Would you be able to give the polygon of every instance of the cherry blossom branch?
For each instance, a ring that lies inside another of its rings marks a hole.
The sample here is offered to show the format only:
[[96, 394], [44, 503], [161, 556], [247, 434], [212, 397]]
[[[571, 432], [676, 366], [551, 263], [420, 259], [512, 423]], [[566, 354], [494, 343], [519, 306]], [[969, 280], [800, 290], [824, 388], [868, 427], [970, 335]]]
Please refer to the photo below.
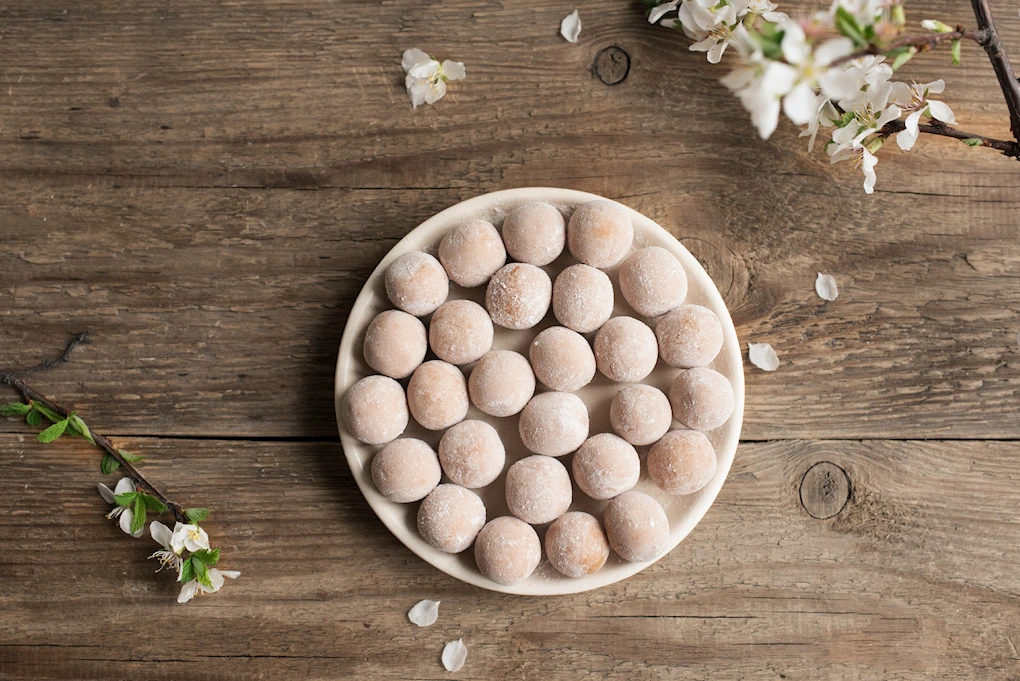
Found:
[[987, 33], [984, 42], [980, 43], [985, 50], [990, 60], [1003, 93], [1010, 115], [1011, 130], [1015, 138], [1020, 142], [1020, 87], [995, 26], [988, 0], [971, 0], [972, 5], [978, 25]]
[[[920, 132], [962, 140], [979, 140], [980, 144], [973, 145], [987, 147], [1002, 152], [1005, 156], [1020, 159], [1020, 143], [1013, 141], [1000, 140], [958, 130], [933, 119], [931, 124], [918, 125]], [[885, 137], [903, 131], [906, 127], [903, 120], [895, 120], [882, 127], [881, 134]]]
[[904, 36], [885, 44], [879, 45], [875, 44], [839, 59], [833, 61], [832, 65], [836, 66], [868, 56], [879, 55], [892, 50], [907, 47], [916, 48], [919, 52], [929, 50], [934, 48], [943, 42], [964, 39], [973, 41], [978, 44], [983, 46], [989, 37], [988, 29], [974, 30], [968, 30], [958, 25], [954, 31], [942, 33], [930, 33], [922, 35], [914, 35]]

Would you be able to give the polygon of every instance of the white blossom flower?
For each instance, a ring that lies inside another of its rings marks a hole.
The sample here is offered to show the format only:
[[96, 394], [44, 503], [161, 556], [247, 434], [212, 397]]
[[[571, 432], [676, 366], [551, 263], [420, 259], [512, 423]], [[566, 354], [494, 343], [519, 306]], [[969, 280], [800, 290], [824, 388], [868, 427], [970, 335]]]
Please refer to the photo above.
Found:
[[713, 64], [718, 63], [730, 42], [731, 36], [736, 26], [740, 26], [737, 21], [737, 7], [729, 3], [720, 3], [713, 0], [684, 0], [678, 11], [678, 19], [685, 34], [695, 42], [689, 47], [689, 51], [707, 52], [708, 61]]
[[833, 38], [815, 46], [810, 43], [802, 26], [798, 22], [786, 21], [778, 26], [784, 33], [781, 43], [782, 53], [787, 62], [797, 69], [797, 83], [783, 99], [783, 111], [796, 124], [807, 124], [818, 110], [815, 92], [816, 87], [830, 99], [839, 99], [853, 95], [856, 91], [854, 78], [842, 68], [827, 68], [835, 61], [852, 53], [854, 43], [846, 37]]
[[929, 94], [938, 94], [943, 92], [945, 88], [944, 80], [940, 79], [929, 83], [908, 85], [904, 83], [894, 83], [892, 97], [902, 109], [910, 112], [905, 121], [905, 129], [897, 134], [896, 140], [899, 147], [904, 150], [910, 150], [914, 145], [919, 135], [919, 124], [921, 117], [925, 115], [946, 124], [955, 124], [955, 115], [948, 105], [942, 102], [928, 99]]
[[209, 537], [205, 530], [199, 526], [194, 524], [185, 524], [177, 522], [172, 533], [170, 544], [171, 549], [179, 555], [185, 547], [189, 552], [193, 552], [204, 549], [209, 549]]
[[236, 579], [240, 575], [240, 571], [225, 570], [221, 570], [214, 568], [208, 568], [208, 574], [212, 586], [210, 587], [200, 583], [196, 580], [191, 580], [184, 584], [177, 599], [177, 603], [186, 603], [199, 593], [214, 593], [220, 590], [224, 583], [224, 578]]
[[877, 180], [877, 176], [874, 169], [878, 161], [877, 157], [863, 145], [858, 145], [850, 148], [845, 148], [830, 156], [830, 162], [834, 163], [845, 160], [854, 160], [856, 166], [862, 169], [865, 177], [863, 186], [866, 194], [872, 194]]
[[[113, 490], [103, 483], [98, 484], [99, 493], [107, 503], [117, 504], [116, 496], [123, 494], [136, 492], [135, 483], [129, 478], [125, 477], [120, 479]], [[133, 534], [130, 529], [134, 516], [132, 509], [117, 505], [105, 516], [110, 519], [118, 519], [120, 528], [126, 533], [135, 538], [141, 537], [144, 529], [143, 527]]]
[[893, 84], [889, 82], [880, 82], [854, 97], [839, 101], [839, 108], [853, 114], [854, 118], [833, 132], [832, 143], [828, 149], [829, 156], [834, 156], [846, 150], [860, 147], [865, 139], [878, 131], [890, 121], [898, 119], [901, 114], [900, 107], [889, 101], [893, 91]]
[[779, 6], [769, 0], [750, 0], [742, 11], [738, 13], [738, 18], [742, 18], [748, 14], [755, 14], [760, 16], [768, 22], [777, 23], [788, 21], [789, 17], [785, 13], [775, 11]]
[[665, 2], [652, 8], [648, 18], [649, 23], [657, 23], [666, 14], [677, 9], [680, 0], [670, 0], [672, 1]]
[[402, 67], [406, 74], [405, 83], [413, 108], [417, 108], [421, 103], [433, 104], [445, 95], [447, 81], [464, 79], [466, 74], [463, 63], [447, 60], [441, 63], [417, 48], [413, 48], [405, 51], [402, 56]]
[[840, 119], [839, 114], [829, 99], [825, 95], [819, 94], [816, 98], [816, 102], [817, 108], [815, 113], [809, 121], [806, 128], [800, 133], [800, 137], [809, 136], [808, 147], [808, 152], [812, 151], [815, 143], [817, 134], [820, 126], [831, 127]]
[[179, 550], [174, 550], [171, 545], [173, 533], [165, 524], [157, 521], [152, 521], [149, 527], [151, 537], [164, 548], [157, 551], [150, 556], [150, 558], [157, 558], [161, 565], [158, 571], [168, 567], [172, 568], [179, 573], [182, 563]]
[[759, 45], [748, 33], [741, 23], [733, 31], [732, 42], [740, 53], [742, 64], [721, 80], [723, 84], [736, 94], [745, 108], [751, 115], [752, 121], [762, 139], [768, 139], [777, 127], [781, 97], [789, 92], [797, 78], [797, 71], [787, 64], [765, 58]]

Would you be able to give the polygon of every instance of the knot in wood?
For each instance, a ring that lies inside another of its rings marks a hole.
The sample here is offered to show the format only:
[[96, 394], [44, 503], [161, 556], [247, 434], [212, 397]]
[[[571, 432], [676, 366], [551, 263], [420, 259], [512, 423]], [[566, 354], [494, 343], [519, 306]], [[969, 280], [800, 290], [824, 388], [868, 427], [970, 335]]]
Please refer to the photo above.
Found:
[[844, 469], [830, 462], [818, 462], [806, 471], [802, 479], [800, 490], [800, 496], [801, 504], [810, 516], [817, 519], [828, 519], [840, 513], [849, 501], [851, 490], [850, 480]]
[[614, 45], [603, 49], [596, 56], [594, 64], [594, 72], [601, 82], [610, 86], [618, 85], [625, 80], [629, 72], [630, 60], [629, 54], [621, 48]]

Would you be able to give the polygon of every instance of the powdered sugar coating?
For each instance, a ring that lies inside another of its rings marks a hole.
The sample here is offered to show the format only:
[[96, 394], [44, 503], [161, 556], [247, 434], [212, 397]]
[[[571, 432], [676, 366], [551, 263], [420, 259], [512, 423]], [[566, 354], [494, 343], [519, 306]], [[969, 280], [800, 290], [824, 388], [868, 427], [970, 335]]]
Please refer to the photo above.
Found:
[[529, 451], [539, 454], [556, 457], [565, 455], [577, 449], [587, 439], [589, 428], [589, 417], [587, 408], [582, 400], [572, 393], [556, 392], [546, 392], [534, 396], [521, 413], [519, 425], [519, 432], [524, 445]]
[[515, 207], [505, 218], [502, 227], [502, 237], [508, 252], [515, 260], [539, 266], [544, 266], [554, 261], [564, 250], [566, 239], [566, 223], [561, 213], [548, 203], [534, 202]]
[[440, 360], [432, 360], [424, 363], [414, 371], [409, 382], [407, 392], [407, 400], [410, 413], [420, 425], [429, 430], [443, 430], [463, 420], [467, 413], [469, 405], [467, 383], [461, 371], [456, 367]]
[[702, 431], [711, 430], [724, 424], [733, 413], [735, 405], [733, 388], [729, 380], [721, 374], [711, 369], [700, 367], [681, 372], [674, 380], [669, 392], [669, 399], [675, 419], [688, 428]]
[[564, 465], [556, 459], [547, 456], [533, 455], [515, 462], [508, 470], [506, 477], [506, 499], [510, 513], [528, 523], [536, 525], [551, 522], [567, 511], [572, 500], [572, 491], [570, 477]]
[[579, 333], [589, 333], [597, 330], [612, 316], [614, 304], [614, 292], [612, 282], [605, 273], [593, 267], [582, 264], [568, 266], [557, 276], [553, 289], [552, 307], [555, 317], [562, 325]]
[[567, 229], [568, 248], [573, 256], [579, 261], [594, 267], [605, 268], [615, 265], [624, 258], [632, 245], [634, 233], [631, 218], [618, 204], [604, 200], [597, 200], [583, 204], [576, 209], [570, 218]]
[[545, 541], [546, 554], [553, 567], [563, 575], [576, 579], [596, 572], [602, 568], [609, 556], [609, 546], [608, 541], [597, 519], [587, 512], [567, 512], [551, 524], [546, 534]]
[[385, 278], [385, 287], [388, 298], [398, 308], [410, 314], [420, 317], [432, 313], [446, 300], [449, 292], [449, 279], [442, 265], [434, 256], [418, 251], [402, 254], [387, 267]]
[[504, 350], [493, 350], [481, 358], [472, 370], [469, 380], [469, 390], [472, 403], [483, 412], [492, 416], [505, 417], [519, 413], [533, 396], [536, 386], [535, 377], [531, 366], [524, 356], [516, 352]]
[[376, 375], [363, 378], [350, 387], [344, 397], [341, 411], [349, 432], [357, 439], [368, 444], [382, 444], [394, 440], [405, 430], [409, 419], [407, 400], [400, 384], [392, 378]]
[[637, 483], [640, 476], [640, 459], [634, 447], [622, 438], [608, 433], [601, 433], [593, 436], [584, 442], [574, 455], [572, 464], [574, 479], [580, 489], [593, 499], [600, 500], [610, 499], [633, 488]]
[[366, 331], [363, 346], [364, 357], [368, 365], [377, 372], [395, 379], [407, 378], [422, 362], [428, 349], [425, 326], [418, 318], [400, 310], [386, 310], [375, 317], [370, 323]]
[[636, 383], [647, 377], [653, 370], [658, 358], [657, 342], [654, 332], [642, 322], [631, 317], [621, 316], [609, 320], [597, 333], [594, 342], [594, 349], [598, 370], [611, 380], [624, 383]]
[[721, 350], [724, 338], [721, 322], [716, 314], [706, 307], [695, 305], [681, 305], [667, 314], [658, 321], [655, 332], [663, 361], [673, 367], [684, 368], [706, 366], [712, 362]]
[[679, 496], [693, 494], [707, 485], [716, 473], [717, 459], [715, 451], [709, 439], [701, 432], [693, 430], [675, 430], [669, 432], [652, 447], [647, 458], [648, 475], [657, 486], [670, 494]]
[[433, 351], [440, 359], [458, 366], [475, 362], [491, 349], [494, 331], [490, 317], [482, 306], [470, 300], [452, 300], [445, 303], [434, 312], [429, 325], [429, 343]]
[[493, 482], [502, 472], [505, 462], [505, 448], [495, 428], [486, 422], [477, 420], [466, 420], [452, 427], [444, 433], [439, 445], [438, 454], [442, 468], [451, 481], [470, 489], [483, 487]]
[[680, 262], [674, 255], [664, 248], [654, 246], [642, 249], [628, 257], [620, 268], [619, 277], [621, 292], [624, 298], [638, 313], [647, 317], [654, 317], [664, 314], [680, 305], [686, 297], [688, 286], [687, 275]]
[[498, 270], [492, 277], [486, 290], [485, 306], [495, 324], [510, 329], [526, 329], [537, 325], [547, 313], [551, 303], [552, 285], [550, 278], [541, 268], [525, 263], [511, 263]]
[[417, 501], [428, 495], [440, 483], [442, 472], [436, 452], [426, 443], [420, 440], [411, 438], [400, 438], [389, 443], [373, 456], [371, 470], [373, 481], [380, 492], [391, 501], [398, 503], [407, 503]]
[[538, 334], [530, 346], [529, 358], [536, 377], [542, 384], [555, 391], [574, 392], [591, 382], [596, 372], [596, 363], [594, 354], [587, 340], [576, 332], [564, 327], [551, 327]]
[[541, 543], [535, 530], [529, 524], [510, 516], [501, 516], [488, 522], [477, 535], [475, 542], [474, 553], [476, 563], [481, 573], [490, 580], [502, 585], [511, 585], [527, 579], [537, 567], [541, 559]]
[[506, 261], [506, 250], [499, 234], [493, 225], [487, 221], [479, 219], [472, 219], [457, 225], [444, 236], [439, 247], [439, 259], [451, 280], [463, 287], [475, 287], [486, 283], [489, 279]]
[[446, 483], [438, 485], [422, 502], [417, 513], [417, 524], [420, 535], [432, 546], [447, 553], [460, 553], [469, 547], [485, 523], [486, 511], [482, 500], [473, 492], [458, 485]]
[[673, 418], [671, 405], [666, 395], [656, 388], [643, 384], [634, 384], [623, 387], [613, 398], [610, 408], [610, 421], [614, 431], [632, 445], [639, 446], [652, 444], [662, 437], [669, 429]]
[[609, 543], [615, 552], [627, 561], [634, 562], [643, 562], [653, 560], [662, 554], [669, 546], [669, 524], [668, 519], [661, 505], [653, 498], [641, 492], [631, 490], [613, 499], [606, 508], [603, 518]]

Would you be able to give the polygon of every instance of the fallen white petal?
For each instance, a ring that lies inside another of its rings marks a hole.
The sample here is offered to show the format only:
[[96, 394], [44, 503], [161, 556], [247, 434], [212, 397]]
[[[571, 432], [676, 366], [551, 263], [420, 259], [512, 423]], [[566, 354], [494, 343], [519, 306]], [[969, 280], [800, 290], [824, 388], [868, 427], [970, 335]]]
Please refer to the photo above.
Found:
[[426, 627], [435, 623], [438, 618], [438, 609], [441, 602], [425, 599], [416, 604], [408, 613], [408, 619], [414, 624], [420, 627]]
[[447, 671], [454, 672], [459, 671], [465, 664], [467, 654], [467, 650], [462, 639], [450, 642], [445, 645], [442, 655], [442, 662]]
[[827, 301], [834, 301], [838, 296], [838, 289], [837, 284], [833, 276], [828, 274], [818, 273], [815, 283], [815, 289], [818, 296]]
[[581, 30], [581, 23], [578, 10], [575, 9], [572, 13], [561, 20], [560, 29], [560, 33], [568, 42], [575, 43], [578, 41], [579, 34]]
[[779, 360], [775, 351], [770, 344], [762, 343], [748, 343], [749, 357], [752, 364], [765, 371], [775, 371], [779, 365]]

